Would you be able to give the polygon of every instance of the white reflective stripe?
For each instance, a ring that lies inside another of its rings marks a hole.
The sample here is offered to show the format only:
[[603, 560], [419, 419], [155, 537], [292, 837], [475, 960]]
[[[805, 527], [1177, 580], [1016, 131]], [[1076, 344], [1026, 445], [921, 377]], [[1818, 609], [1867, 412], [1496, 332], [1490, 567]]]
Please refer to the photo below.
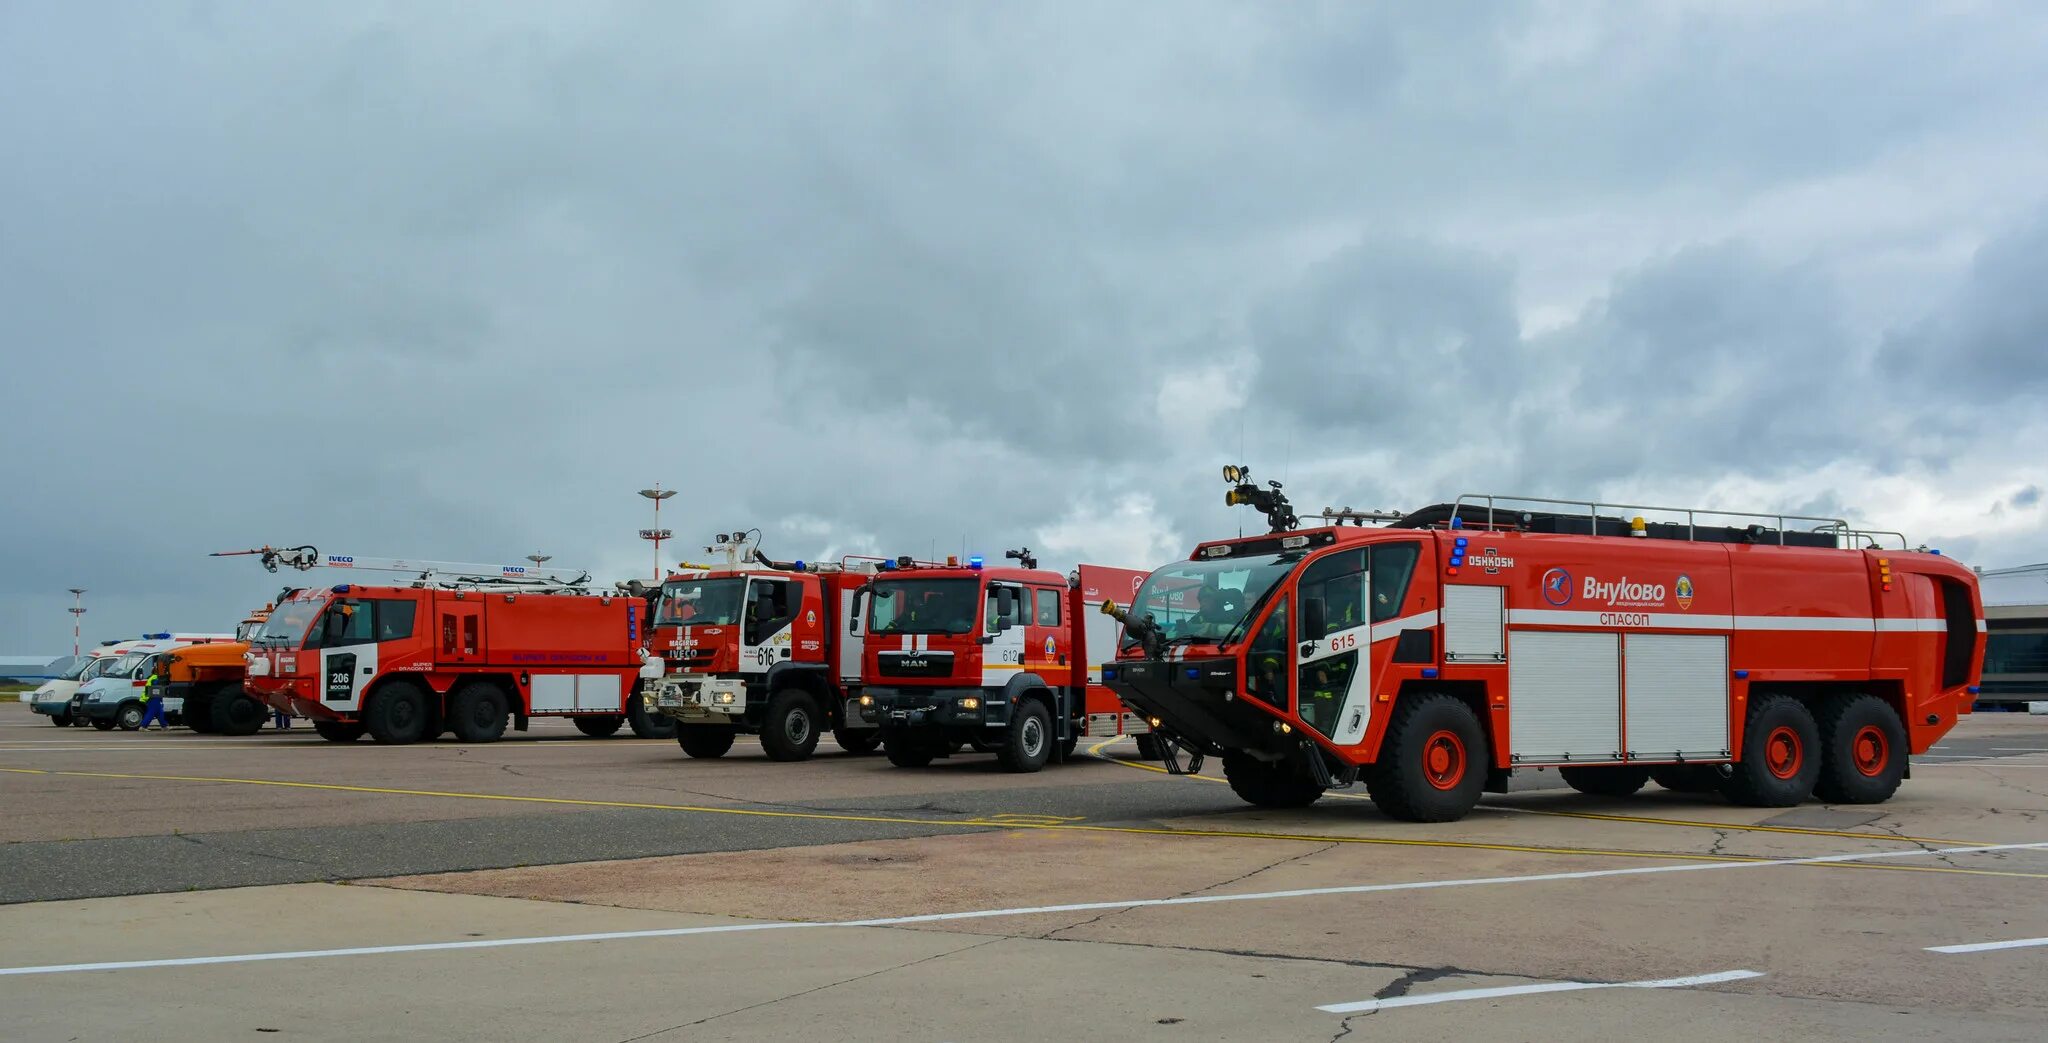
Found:
[[929, 650], [929, 635], [923, 634], [917, 634], [915, 640], [915, 650], [920, 652]]
[[1432, 610], [1404, 617], [1373, 624], [1370, 639], [1373, 643], [1397, 637], [1403, 630], [1420, 629], [1437, 626], [1439, 619], [1439, 612]]
[[1919, 618], [1882, 618], [1874, 621], [1876, 630], [1887, 632], [1941, 632], [1946, 630], [1946, 621], [1941, 619]]
[[1986, 620], [1982, 619], [1978, 619], [1976, 622], [1976, 630], [1981, 633], [1987, 632], [1988, 629]]
[[913, 635], [905, 634], [902, 638], [900, 650], [906, 652], [913, 651]]
[[1597, 627], [1605, 625], [1602, 618], [1623, 615], [1642, 617], [1637, 626], [1666, 629], [1818, 632], [1943, 632], [1946, 628], [1945, 620], [1934, 618], [1890, 618], [1799, 616], [1736, 616], [1709, 614], [1650, 612], [1620, 607], [1606, 610], [1510, 609], [1509, 624], [1529, 625]]

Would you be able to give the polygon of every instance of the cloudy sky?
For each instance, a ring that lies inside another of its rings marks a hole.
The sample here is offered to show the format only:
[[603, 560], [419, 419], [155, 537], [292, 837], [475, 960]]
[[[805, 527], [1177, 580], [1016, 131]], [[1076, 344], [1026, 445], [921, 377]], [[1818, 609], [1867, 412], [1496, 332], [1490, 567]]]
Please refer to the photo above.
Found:
[[1990, 567], [2048, 559], [2048, 11], [2031, 4], [1157, 4], [107, 3], [22, 0], [0, 5], [0, 321], [7, 428], [0, 460], [0, 653], [68, 649], [67, 586], [90, 587], [88, 639], [156, 628], [223, 629], [281, 585], [249, 562], [204, 555], [269, 542], [364, 554], [500, 562], [540, 550], [613, 579], [650, 571], [641, 486], [678, 487], [662, 522], [696, 543], [713, 530], [760, 525], [776, 555], [1037, 550], [1048, 560], [1152, 566], [1250, 521], [1222, 506], [1221, 463], [1285, 480], [1298, 505], [1417, 506], [1476, 490], [1843, 513]]

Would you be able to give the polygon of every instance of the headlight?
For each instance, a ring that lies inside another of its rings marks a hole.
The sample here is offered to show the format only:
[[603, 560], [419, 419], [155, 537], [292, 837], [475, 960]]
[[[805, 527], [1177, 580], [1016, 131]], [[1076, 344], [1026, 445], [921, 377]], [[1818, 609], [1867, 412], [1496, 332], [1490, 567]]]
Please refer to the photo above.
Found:
[[717, 705], [731, 705], [735, 703], [735, 693], [727, 691], [714, 693], [714, 700]]
[[957, 705], [959, 709], [967, 711], [974, 711], [980, 709], [981, 705], [981, 700], [977, 697], [970, 696], [959, 699]]
[[858, 703], [861, 707], [870, 707], [874, 705], [874, 696], [864, 694], [859, 697]]

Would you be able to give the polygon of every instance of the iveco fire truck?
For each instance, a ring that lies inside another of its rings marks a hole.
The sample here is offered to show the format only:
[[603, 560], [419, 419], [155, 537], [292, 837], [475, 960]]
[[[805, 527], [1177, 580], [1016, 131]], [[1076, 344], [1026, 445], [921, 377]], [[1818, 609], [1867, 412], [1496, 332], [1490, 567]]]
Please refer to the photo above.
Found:
[[[1220, 755], [1228, 783], [1248, 803], [1274, 807], [1306, 806], [1330, 788], [1364, 780], [1371, 798], [1389, 816], [1414, 821], [1457, 820], [1517, 769], [1554, 767], [1578, 791], [1624, 797], [1653, 779], [1672, 790], [1716, 789], [1738, 804], [1789, 807], [1816, 795], [1833, 803], [1886, 801], [1908, 773], [1908, 755], [1924, 752], [1970, 710], [1982, 667], [1983, 611], [1974, 573], [1935, 551], [1906, 551], [1902, 535], [1858, 531], [1839, 519], [1477, 495], [1413, 512], [1383, 527], [1335, 526], [1299, 530], [1279, 487], [1259, 488], [1232, 466], [1228, 503], [1255, 505], [1274, 523], [1268, 534], [1200, 543], [1186, 561], [1154, 571], [1126, 611], [1126, 639], [1104, 682], [1156, 722], [1174, 772], [1198, 771], [1204, 755]], [[1634, 510], [1674, 519], [1651, 524]]]
[[316, 732], [330, 741], [350, 742], [367, 732], [377, 743], [408, 743], [435, 737], [446, 727], [464, 742], [488, 742], [501, 737], [509, 721], [520, 731], [536, 716], [566, 716], [589, 736], [611, 735], [628, 717], [646, 657], [640, 643], [644, 603], [623, 594], [587, 593], [588, 574], [515, 566], [482, 566], [331, 555], [302, 547], [254, 551], [268, 567], [371, 569], [417, 573], [410, 587], [349, 584], [305, 588], [280, 601], [250, 650], [245, 690], [273, 708], [312, 718]]
[[[937, 566], [902, 558], [887, 563], [863, 590], [867, 633], [863, 661], [862, 717], [880, 726], [887, 757], [899, 767], [921, 767], [967, 743], [994, 752], [1005, 769], [1033, 773], [1050, 761], [1065, 761], [1093, 722], [1122, 722], [1124, 714], [1114, 695], [1098, 683], [1100, 663], [1115, 647], [1118, 629], [1093, 608], [1139, 585], [1143, 572], [1083, 564], [1068, 577], [1040, 569], [1027, 548], [1006, 553], [1022, 567], [985, 568], [981, 557]], [[1117, 735], [1118, 725], [1097, 725], [1096, 734]]]
[[654, 710], [675, 720], [680, 747], [691, 758], [714, 758], [729, 752], [737, 733], [757, 733], [770, 760], [793, 761], [810, 758], [826, 728], [841, 747], [852, 754], [872, 753], [880, 744], [879, 732], [857, 712], [863, 631], [853, 607], [856, 592], [875, 572], [875, 562], [847, 557], [838, 563], [776, 562], [763, 555], [748, 531], [717, 535], [706, 553], [724, 556], [724, 563], [688, 569], [668, 576], [655, 603], [648, 650], [666, 664], [663, 678], [649, 684]]

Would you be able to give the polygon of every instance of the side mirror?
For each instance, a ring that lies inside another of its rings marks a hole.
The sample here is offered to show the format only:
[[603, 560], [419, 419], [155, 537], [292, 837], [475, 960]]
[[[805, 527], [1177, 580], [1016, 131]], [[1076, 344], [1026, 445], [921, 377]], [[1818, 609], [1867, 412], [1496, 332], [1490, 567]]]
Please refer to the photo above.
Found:
[[869, 588], [866, 584], [855, 589], [849, 606], [847, 633], [852, 634], [857, 634], [861, 632], [861, 624], [864, 600]]
[[999, 614], [996, 622], [995, 629], [998, 634], [1005, 632], [1012, 628], [1016, 625], [1014, 620], [1010, 617]]
[[1305, 599], [1302, 603], [1302, 613], [1301, 626], [1303, 632], [1300, 636], [1302, 640], [1320, 639], [1324, 635], [1326, 619], [1324, 602], [1320, 599]]

